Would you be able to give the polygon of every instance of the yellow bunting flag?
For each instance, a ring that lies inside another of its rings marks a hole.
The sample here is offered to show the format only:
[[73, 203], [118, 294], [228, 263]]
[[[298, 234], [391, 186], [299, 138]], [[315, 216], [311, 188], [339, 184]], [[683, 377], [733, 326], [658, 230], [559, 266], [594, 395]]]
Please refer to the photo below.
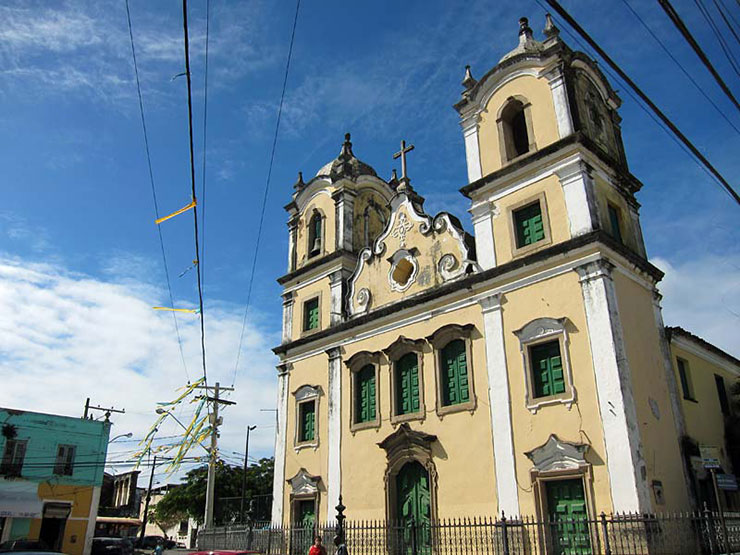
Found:
[[158, 225], [165, 221], [196, 207], [197, 203], [195, 198], [193, 198], [192, 202], [186, 206], [168, 215], [161, 218], [155, 220], [155, 223]]
[[198, 309], [183, 309], [167, 307], [163, 307], [155, 306], [156, 307], [151, 307], [155, 310], [160, 310], [178, 312], [197, 314], [198, 313]]

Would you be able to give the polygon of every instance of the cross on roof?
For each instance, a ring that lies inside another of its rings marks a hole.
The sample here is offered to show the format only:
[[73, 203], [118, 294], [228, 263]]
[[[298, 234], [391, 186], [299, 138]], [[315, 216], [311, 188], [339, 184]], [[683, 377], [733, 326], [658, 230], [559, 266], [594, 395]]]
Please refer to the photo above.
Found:
[[409, 180], [407, 175], [406, 154], [414, 149], [414, 145], [406, 146], [405, 140], [401, 140], [401, 150], [393, 155], [393, 159], [401, 158], [401, 172], [402, 170], [401, 182], [406, 182], [407, 184]]

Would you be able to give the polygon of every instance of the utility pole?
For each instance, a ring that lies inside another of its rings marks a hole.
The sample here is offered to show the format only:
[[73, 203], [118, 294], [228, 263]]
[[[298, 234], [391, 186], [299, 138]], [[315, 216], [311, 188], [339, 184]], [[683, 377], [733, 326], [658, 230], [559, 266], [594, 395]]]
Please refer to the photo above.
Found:
[[248, 461], [249, 439], [250, 431], [256, 429], [257, 426], [247, 426], [246, 437], [245, 454], [243, 471], [242, 488], [241, 494], [240, 513], [240, 518], [243, 523], [244, 520], [244, 507], [246, 484]]
[[157, 458], [155, 454], [153, 461], [147, 492], [142, 523], [142, 527], [140, 533], [140, 541], [142, 541], [144, 537], [148, 519], [148, 513], [151, 496], [152, 487], [153, 483], [153, 479], [155, 471]]
[[90, 399], [89, 396], [86, 400], [83, 418], [84, 419], [92, 418], [92, 415], [88, 415], [91, 410], [96, 410], [103, 411], [105, 415], [105, 420], [109, 421], [111, 413], [118, 413], [125, 414], [125, 409], [118, 410], [118, 409], [90, 405]]
[[[215, 386], [208, 386], [202, 385], [197, 387], [197, 389], [206, 389], [206, 398], [213, 403], [213, 407], [209, 419], [211, 427], [211, 443], [209, 451], [209, 460], [207, 481], [205, 515], [204, 522], [206, 528], [213, 528], [215, 487], [215, 474], [218, 455], [218, 428], [222, 423], [223, 419], [218, 416], [219, 405], [233, 405], [237, 403], [219, 398], [222, 391], [234, 391], [234, 387], [220, 387], [220, 383], [216, 382]], [[213, 389], [213, 397], [207, 394]]]

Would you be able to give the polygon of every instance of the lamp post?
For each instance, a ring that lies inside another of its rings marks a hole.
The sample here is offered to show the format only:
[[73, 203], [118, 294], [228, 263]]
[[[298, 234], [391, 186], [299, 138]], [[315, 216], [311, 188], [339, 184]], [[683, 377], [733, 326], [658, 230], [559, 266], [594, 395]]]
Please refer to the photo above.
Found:
[[244, 520], [244, 505], [246, 484], [248, 461], [249, 439], [250, 431], [256, 429], [257, 426], [247, 426], [246, 441], [243, 474], [241, 495], [240, 512], [240, 518], [243, 523]]
[[110, 444], [117, 440], [118, 439], [123, 437], [130, 438], [134, 435], [132, 434], [134, 433], [130, 432], [129, 433], [117, 435], [112, 439], [108, 441], [108, 444]]

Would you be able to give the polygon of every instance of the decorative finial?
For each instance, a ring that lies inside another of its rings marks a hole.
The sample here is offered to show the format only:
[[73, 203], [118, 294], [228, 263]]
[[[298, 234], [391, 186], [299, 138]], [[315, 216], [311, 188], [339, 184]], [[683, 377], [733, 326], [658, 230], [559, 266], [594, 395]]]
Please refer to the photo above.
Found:
[[466, 90], [466, 91], [471, 89], [477, 84], [477, 80], [472, 76], [471, 69], [471, 65], [465, 65], [465, 73], [464, 78], [461, 84]]
[[302, 172], [298, 171], [298, 178], [294, 185], [293, 186], [296, 191], [297, 191], [301, 189], [305, 186], [305, 183], [303, 179]]
[[550, 13], [546, 13], [546, 24], [544, 29], [544, 33], [546, 37], [551, 38], [559, 37], [558, 36], [560, 32], [559, 28], [554, 24]]
[[340, 158], [349, 158], [354, 157], [352, 150], [352, 144], [350, 140], [351, 136], [351, 133], [345, 133], [345, 140], [342, 146], [342, 149], [340, 154]]
[[394, 188], [398, 185], [398, 181], [397, 170], [393, 167], [391, 177], [388, 182], [389, 185]]
[[519, 20], [519, 41], [520, 45], [524, 45], [526, 43], [533, 40], [533, 33], [532, 29], [528, 26], [528, 19], [525, 17], [521, 17]]

